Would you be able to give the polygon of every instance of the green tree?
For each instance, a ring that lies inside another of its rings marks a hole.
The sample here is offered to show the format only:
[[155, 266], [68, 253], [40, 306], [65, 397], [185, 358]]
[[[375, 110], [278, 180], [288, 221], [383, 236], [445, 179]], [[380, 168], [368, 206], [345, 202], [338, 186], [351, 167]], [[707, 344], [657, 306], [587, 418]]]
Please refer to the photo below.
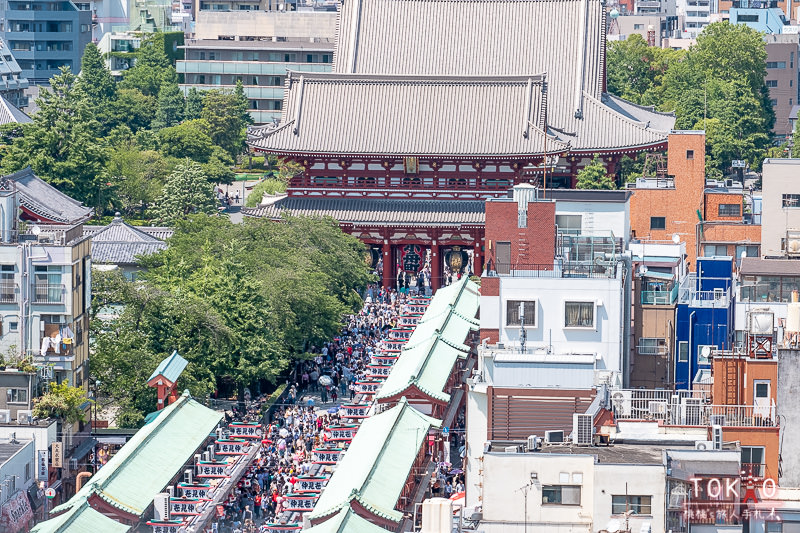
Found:
[[215, 148], [213, 140], [207, 133], [208, 125], [203, 119], [185, 121], [178, 125], [162, 129], [158, 133], [158, 138], [162, 153], [169, 156], [180, 158], [187, 158], [200, 163], [207, 163], [212, 156]]
[[285, 192], [286, 188], [286, 182], [282, 180], [274, 178], [268, 178], [255, 185], [246, 200], [246, 207], [255, 207], [259, 205], [262, 199], [264, 194], [279, 194]]
[[94, 109], [96, 114], [105, 114], [106, 108], [116, 97], [116, 83], [107, 68], [98, 47], [93, 43], [89, 43], [85, 47], [81, 62], [81, 70], [75, 86], [85, 95], [90, 106]]
[[183, 120], [186, 104], [177, 82], [177, 73], [173, 79], [165, 80], [162, 84], [158, 94], [158, 101], [156, 114], [152, 124], [153, 129], [157, 130], [166, 127], [170, 127], [178, 124]]
[[245, 147], [246, 129], [246, 123], [243, 118], [240, 103], [235, 94], [225, 93], [218, 91], [209, 91], [204, 95], [202, 117], [208, 125], [208, 133], [214, 144], [222, 148], [235, 158], [242, 153]]
[[253, 120], [248, 110], [249, 108], [249, 101], [245, 93], [241, 80], [238, 80], [235, 88], [234, 95], [240, 119], [246, 125], [253, 124]]
[[60, 384], [54, 383], [50, 385], [50, 390], [34, 401], [33, 416], [40, 418], [46, 418], [51, 417], [60, 419], [69, 424], [85, 421], [85, 414], [81, 407], [87, 400], [84, 390], [78, 387], [72, 387], [65, 382]]
[[148, 96], [157, 97], [162, 83], [173, 75], [174, 70], [165, 52], [162, 38], [161, 40], [154, 34], [143, 39], [139, 48], [135, 54], [135, 63], [133, 67], [125, 72], [119, 87], [129, 89], [136, 89]]
[[600, 160], [596, 154], [591, 162], [579, 171], [577, 178], [577, 189], [604, 189], [609, 190], [616, 189], [616, 185], [612, 179], [608, 176], [605, 165]]
[[39, 110], [33, 117], [33, 123], [26, 127], [24, 136], [16, 139], [3, 161], [3, 171], [8, 172], [16, 171], [30, 165], [36, 174], [70, 196], [89, 205], [102, 209], [106, 200], [102, 186], [107, 155], [100, 140], [96, 136], [99, 126], [91, 113], [85, 97], [76, 87], [76, 77], [66, 68], [62, 68], [60, 73], [51, 79], [50, 89], [42, 91], [37, 103]]
[[116, 203], [115, 208], [128, 215], [136, 213], [143, 218], [145, 214], [145, 210], [159, 198], [165, 181], [174, 166], [172, 162], [156, 151], [139, 149], [134, 143], [130, 142], [123, 145], [116, 146], [111, 152], [107, 168], [107, 173], [116, 193]]
[[175, 169], [167, 178], [160, 197], [157, 201], [155, 208], [156, 216], [164, 223], [171, 224], [191, 214], [198, 213], [212, 214], [216, 212], [217, 202], [212, 185], [208, 181], [199, 164], [187, 159], [177, 165]]
[[189, 120], [200, 119], [202, 114], [203, 104], [203, 97], [202, 93], [193, 87], [189, 89], [186, 99], [185, 119]]
[[121, 88], [118, 92], [116, 101], [109, 107], [109, 118], [108, 123], [112, 128], [121, 125], [126, 125], [133, 133], [149, 128], [157, 107], [156, 97], [149, 96], [136, 89], [131, 89]]

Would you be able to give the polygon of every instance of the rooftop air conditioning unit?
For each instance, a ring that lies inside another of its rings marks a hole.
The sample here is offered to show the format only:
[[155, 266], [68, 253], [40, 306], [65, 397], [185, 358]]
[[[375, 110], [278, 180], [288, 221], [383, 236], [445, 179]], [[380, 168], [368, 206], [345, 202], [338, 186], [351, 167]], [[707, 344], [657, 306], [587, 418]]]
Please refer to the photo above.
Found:
[[20, 425], [30, 425], [33, 419], [32, 410], [19, 410], [17, 413], [17, 423]]
[[162, 522], [170, 520], [170, 512], [169, 499], [170, 497], [169, 493], [160, 493], [155, 495], [154, 500], [154, 517], [156, 521]]
[[183, 477], [183, 483], [188, 484], [193, 484], [193, 470], [191, 469], [185, 469]]
[[7, 424], [11, 422], [11, 411], [8, 409], [4, 409], [0, 410], [0, 423], [5, 424]]
[[703, 408], [702, 403], [703, 400], [699, 398], [683, 398], [681, 408], [681, 424], [693, 426], [701, 425], [702, 413]]
[[530, 435], [527, 440], [527, 451], [531, 452], [536, 450], [540, 448], [541, 442], [541, 438], [535, 435]]
[[594, 425], [593, 424], [593, 416], [590, 414], [573, 414], [573, 427], [572, 440], [574, 444], [587, 446], [592, 444], [593, 440]]
[[518, 451], [518, 447], [516, 446], [508, 446], [504, 447], [504, 452], [507, 453], [517, 453]]
[[721, 426], [717, 425], [712, 425], [712, 441], [714, 450], [722, 450], [723, 444], [723, 431]]
[[648, 401], [648, 411], [652, 419], [657, 420], [666, 420], [668, 413], [668, 401]]
[[545, 431], [544, 442], [549, 444], [554, 443], [560, 443], [564, 442], [564, 430], [551, 430], [549, 431]]
[[611, 397], [612, 407], [616, 416], [621, 417], [626, 417], [630, 416], [632, 412], [631, 405], [631, 398], [632, 396], [631, 391], [622, 390], [612, 392]]
[[695, 449], [698, 450], [713, 450], [713, 442], [711, 441], [696, 441], [695, 444]]

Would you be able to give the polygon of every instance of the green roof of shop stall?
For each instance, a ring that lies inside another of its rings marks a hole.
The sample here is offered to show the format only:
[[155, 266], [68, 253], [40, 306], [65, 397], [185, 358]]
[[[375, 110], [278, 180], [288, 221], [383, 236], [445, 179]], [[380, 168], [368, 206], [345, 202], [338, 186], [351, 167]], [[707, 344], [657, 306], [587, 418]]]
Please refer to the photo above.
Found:
[[191, 398], [187, 390], [175, 402], [163, 409], [153, 421], [140, 429], [81, 489], [73, 498], [52, 510], [55, 514], [69, 510], [95, 494], [110, 504], [128, 513], [141, 516], [152, 503], [156, 494], [162, 492], [205, 441], [222, 418], [222, 414], [206, 407]]
[[305, 533], [389, 533], [389, 531], [364, 519], [348, 507], [343, 507], [336, 515], [317, 525], [305, 530]]
[[87, 501], [83, 499], [80, 505], [76, 505], [67, 512], [49, 520], [36, 524], [30, 533], [76, 533], [81, 532], [104, 533], [126, 533], [131, 527], [118, 522], [102, 514], [89, 506]]
[[409, 405], [406, 399], [402, 398], [395, 407], [367, 419], [363, 422], [309, 516], [311, 520], [330, 515], [348, 506], [353, 498], [376, 515], [399, 523], [404, 514], [394, 509], [421, 445], [424, 441], [431, 426], [440, 427], [441, 421], [424, 415]]

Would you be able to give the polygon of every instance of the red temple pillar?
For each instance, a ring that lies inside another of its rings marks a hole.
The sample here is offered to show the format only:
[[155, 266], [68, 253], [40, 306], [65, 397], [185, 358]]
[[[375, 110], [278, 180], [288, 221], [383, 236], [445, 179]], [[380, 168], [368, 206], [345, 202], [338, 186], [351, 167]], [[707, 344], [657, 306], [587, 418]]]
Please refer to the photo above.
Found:
[[575, 156], [570, 157], [570, 172], [571, 176], [570, 177], [571, 183], [570, 188], [575, 189], [577, 186], [578, 161], [578, 160]]
[[476, 276], [481, 276], [483, 268], [483, 259], [481, 249], [481, 243], [479, 239], [474, 243], [473, 258], [473, 274]]
[[438, 242], [434, 240], [431, 247], [431, 289], [435, 292], [440, 287], [441, 275], [441, 260]]
[[388, 240], [384, 240], [382, 253], [383, 255], [383, 282], [382, 280], [383, 285], [387, 290], [393, 286], [394, 279], [393, 275], [394, 265], [391, 251], [391, 246]]

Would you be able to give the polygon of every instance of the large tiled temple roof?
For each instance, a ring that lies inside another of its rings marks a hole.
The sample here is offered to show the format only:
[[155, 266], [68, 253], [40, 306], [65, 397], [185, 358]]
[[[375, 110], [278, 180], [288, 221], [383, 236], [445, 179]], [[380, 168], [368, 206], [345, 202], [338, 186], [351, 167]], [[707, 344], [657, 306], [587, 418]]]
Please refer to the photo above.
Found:
[[0, 189], [7, 192], [12, 191], [18, 195], [17, 202], [31, 213], [42, 220], [56, 224], [74, 224], [82, 222], [90, 217], [93, 210], [68, 196], [36, 176], [30, 166], [20, 171], [0, 177]]
[[281, 152], [426, 156], [430, 155], [484, 157], [501, 153], [509, 157], [540, 153], [560, 153], [567, 150], [566, 144], [552, 136], [546, 141], [543, 134], [545, 97], [543, 77], [535, 75], [524, 77], [477, 77], [463, 78], [427, 76], [311, 74], [292, 73], [288, 81], [281, 126], [254, 140], [251, 145]]
[[285, 213], [304, 216], [329, 216], [341, 223], [380, 225], [383, 224], [411, 226], [430, 226], [462, 224], [483, 224], [485, 217], [484, 201], [478, 200], [402, 200], [375, 198], [364, 199], [358, 198], [282, 197], [276, 201], [254, 208], [244, 208], [242, 211], [245, 216], [264, 217], [279, 220]]
[[[634, 152], [664, 144], [676, 118], [604, 93], [606, 16], [602, 0], [344, 0], [340, 5], [333, 74], [304, 74], [303, 89], [298, 88], [296, 72], [288, 83], [281, 124], [277, 130], [262, 129], [251, 141], [252, 147], [268, 151], [319, 154], [453, 155], [466, 154], [478, 158], [490, 154], [543, 154], [541, 117], [546, 113], [547, 133], [559, 141], [553, 147], [568, 145], [573, 153]], [[520, 135], [526, 108], [524, 80], [531, 77], [546, 82], [546, 98], [535, 96], [530, 119], [537, 129], [529, 139]], [[439, 84], [420, 84], [425, 78], [442, 80]], [[518, 78], [519, 82], [499, 82], [505, 77]]]

